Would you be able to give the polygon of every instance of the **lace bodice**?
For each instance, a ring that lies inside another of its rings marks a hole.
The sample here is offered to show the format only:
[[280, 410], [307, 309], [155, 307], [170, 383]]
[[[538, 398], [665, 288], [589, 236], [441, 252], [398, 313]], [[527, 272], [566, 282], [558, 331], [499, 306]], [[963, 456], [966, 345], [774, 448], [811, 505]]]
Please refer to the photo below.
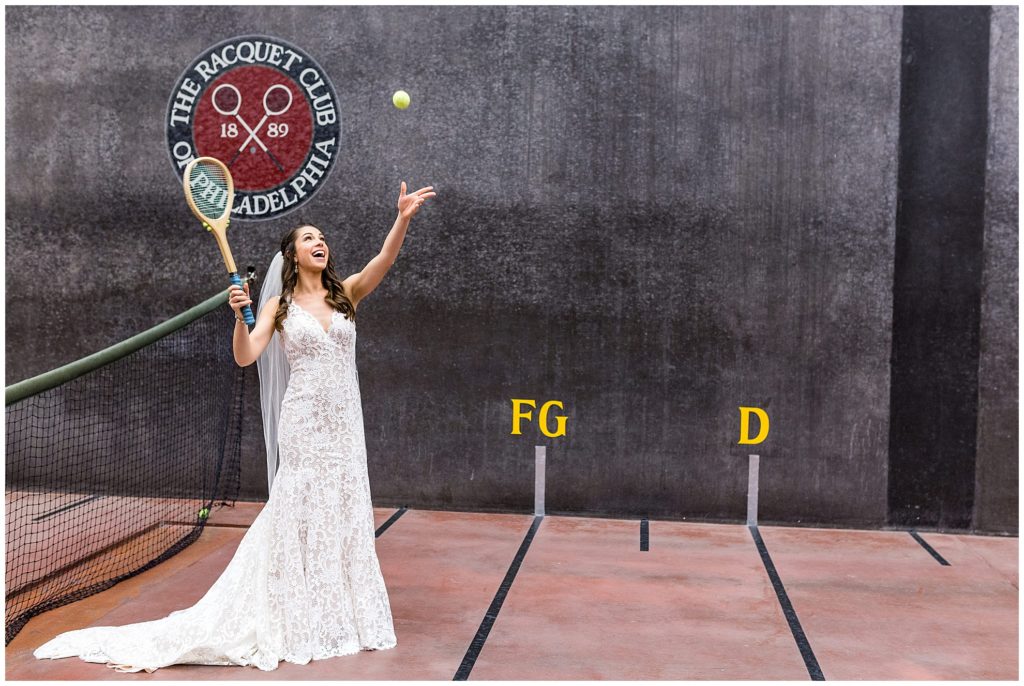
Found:
[[[289, 303], [289, 311], [283, 325], [282, 343], [291, 369], [288, 388], [282, 401], [282, 413], [279, 429], [282, 461], [294, 460], [298, 451], [311, 455], [343, 452], [347, 454], [364, 446], [363, 422], [355, 358], [356, 324], [337, 311], [333, 312], [329, 329], [325, 331], [317, 318], [294, 303]], [[365, 452], [358, 456], [365, 459]]]

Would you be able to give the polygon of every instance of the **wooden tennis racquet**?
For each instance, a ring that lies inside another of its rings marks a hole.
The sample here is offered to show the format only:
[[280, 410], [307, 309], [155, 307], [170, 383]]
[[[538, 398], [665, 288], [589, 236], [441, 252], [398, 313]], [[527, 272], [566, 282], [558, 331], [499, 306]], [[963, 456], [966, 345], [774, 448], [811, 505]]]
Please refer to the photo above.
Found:
[[[233, 180], [227, 167], [220, 161], [212, 157], [199, 157], [189, 163], [184, 171], [183, 183], [186, 200], [191, 210], [207, 230], [213, 233], [224, 259], [232, 283], [241, 287], [242, 283], [237, 271], [226, 237], [226, 231], [229, 225], [234, 193]], [[256, 322], [250, 308], [247, 304], [241, 309], [246, 325], [252, 325]]]

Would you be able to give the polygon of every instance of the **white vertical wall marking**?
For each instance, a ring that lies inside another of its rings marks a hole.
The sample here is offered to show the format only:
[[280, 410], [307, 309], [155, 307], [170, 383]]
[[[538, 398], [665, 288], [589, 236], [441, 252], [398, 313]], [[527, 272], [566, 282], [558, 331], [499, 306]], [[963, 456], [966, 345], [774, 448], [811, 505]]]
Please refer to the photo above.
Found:
[[544, 515], [545, 483], [546, 446], [535, 446], [535, 515]]
[[752, 454], [749, 457], [748, 487], [747, 510], [747, 525], [757, 525], [758, 493], [759, 456]]

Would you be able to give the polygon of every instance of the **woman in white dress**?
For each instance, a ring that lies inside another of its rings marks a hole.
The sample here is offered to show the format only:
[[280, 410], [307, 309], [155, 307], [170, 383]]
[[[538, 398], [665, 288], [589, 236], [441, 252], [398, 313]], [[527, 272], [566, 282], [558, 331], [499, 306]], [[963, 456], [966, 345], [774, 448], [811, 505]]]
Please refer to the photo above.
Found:
[[279, 415], [276, 452], [267, 441], [271, 486], [268, 502], [248, 530], [224, 572], [196, 604], [158, 620], [117, 627], [92, 627], [61, 634], [35, 650], [36, 658], [78, 657], [126, 672], [151, 671], [173, 664], [249, 665], [273, 671], [281, 660], [298, 664], [368, 650], [388, 649], [397, 646], [387, 592], [378, 562], [355, 355], [357, 304], [377, 287], [399, 253], [409, 222], [424, 202], [435, 195], [430, 186], [408, 194], [403, 181], [398, 199], [398, 216], [379, 254], [359, 272], [339, 281], [323, 234], [314, 226], [303, 225], [287, 233], [272, 266], [281, 264], [281, 294], [264, 299], [251, 333], [239, 317], [240, 308], [251, 303], [247, 288], [233, 287], [229, 302], [237, 317], [232, 345], [237, 364], [249, 366], [268, 349], [276, 331], [289, 369]]

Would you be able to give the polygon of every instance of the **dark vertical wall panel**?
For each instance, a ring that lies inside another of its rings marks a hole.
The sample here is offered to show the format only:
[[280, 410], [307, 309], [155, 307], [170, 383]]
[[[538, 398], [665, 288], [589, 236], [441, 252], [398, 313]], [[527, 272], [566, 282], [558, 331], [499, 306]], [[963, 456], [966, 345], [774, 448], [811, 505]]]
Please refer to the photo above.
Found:
[[969, 528], [973, 509], [978, 396], [978, 356], [984, 213], [988, 84], [989, 7], [906, 7], [903, 14], [903, 58], [900, 112], [899, 202], [896, 221], [891, 412], [888, 491], [891, 522], [901, 524]]
[[1018, 190], [1019, 146], [1019, 57], [1018, 6], [992, 7], [989, 74], [988, 151], [986, 187], [984, 254], [981, 311], [978, 428], [974, 526], [981, 530], [1017, 532], [1019, 492], [1019, 383], [1018, 296], [1019, 224]]

